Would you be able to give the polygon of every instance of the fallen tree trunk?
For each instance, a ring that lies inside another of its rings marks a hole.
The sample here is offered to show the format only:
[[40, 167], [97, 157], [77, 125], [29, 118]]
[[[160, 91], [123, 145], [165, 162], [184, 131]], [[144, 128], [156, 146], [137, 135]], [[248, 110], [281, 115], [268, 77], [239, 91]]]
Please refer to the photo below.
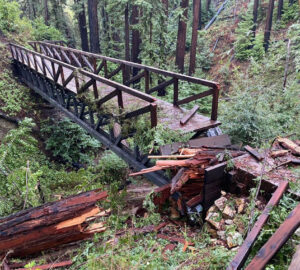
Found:
[[100, 209], [96, 204], [97, 201], [107, 198], [107, 192], [98, 190], [94, 190], [76, 195], [62, 200], [46, 204], [38, 207], [25, 210], [4, 218], [0, 219], [0, 256], [12, 249], [12, 255], [23, 256], [61, 245], [67, 243], [87, 238], [98, 232], [105, 231], [104, 223], [91, 223], [98, 217], [106, 215], [108, 213]]
[[279, 137], [278, 139], [277, 137], [277, 141], [285, 148], [291, 150], [292, 153], [296, 155], [300, 156], [300, 146], [299, 146], [295, 143], [287, 138], [283, 138]]

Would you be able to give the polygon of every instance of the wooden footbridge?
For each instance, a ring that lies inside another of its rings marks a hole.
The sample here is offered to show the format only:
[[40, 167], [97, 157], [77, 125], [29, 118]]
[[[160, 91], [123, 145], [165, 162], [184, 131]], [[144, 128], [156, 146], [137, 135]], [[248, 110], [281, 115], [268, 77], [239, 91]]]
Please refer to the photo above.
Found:
[[[140, 152], [138, 146], [130, 147], [125, 141], [133, 133], [125, 134], [122, 130], [122, 124], [124, 120], [134, 122], [138, 116], [149, 115], [149, 122], [152, 128], [161, 123], [173, 130], [201, 133], [220, 125], [217, 119], [219, 84], [214, 82], [135, 63], [90, 53], [63, 46], [60, 42], [29, 42], [33, 50], [14, 44], [9, 44], [12, 56], [14, 71], [21, 81], [40, 95], [46, 100], [62, 111], [71, 119], [123, 159], [136, 170], [146, 169], [149, 162], [147, 155]], [[208, 117], [195, 113], [196, 109], [189, 111], [183, 108], [183, 105], [208, 96], [212, 96], [211, 116]], [[199, 93], [195, 93], [191, 96], [180, 99], [180, 87], [183, 83], [196, 84], [199, 88]], [[162, 173], [150, 173], [146, 175], [149, 180], [160, 186], [165, 184], [169, 181]], [[172, 104], [156, 97], [150, 95], [154, 93], [162, 97], [167, 91], [172, 94]], [[120, 119], [116, 129], [111, 123], [116, 120], [116, 114]]]

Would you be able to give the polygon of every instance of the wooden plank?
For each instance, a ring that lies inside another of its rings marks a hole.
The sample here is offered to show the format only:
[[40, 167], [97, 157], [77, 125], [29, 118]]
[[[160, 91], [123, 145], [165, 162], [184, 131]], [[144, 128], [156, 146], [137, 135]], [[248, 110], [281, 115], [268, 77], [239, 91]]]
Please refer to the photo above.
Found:
[[201, 191], [200, 194], [195, 196], [186, 202], [186, 205], [191, 208], [192, 207], [193, 207], [202, 202], [203, 200], [203, 191]]
[[298, 245], [295, 253], [292, 259], [292, 261], [288, 269], [289, 270], [299, 270], [300, 262], [300, 245]]
[[270, 238], [267, 242], [259, 251], [247, 267], [246, 270], [253, 270], [251, 269], [259, 270], [263, 270], [267, 264], [280, 249], [288, 240], [297, 229], [300, 225], [300, 202], [293, 211], [289, 215], [287, 218]]
[[[123, 84], [126, 85], [127, 85], [127, 86], [133, 83], [135, 83], [135, 82], [143, 77], [145, 73], [145, 71], [143, 71], [141, 72], [135, 76], [131, 78]], [[146, 92], [147, 94], [147, 91]]]
[[[170, 191], [172, 195], [175, 191], [176, 193], [177, 184], [183, 177], [184, 173], [185, 175], [186, 169], [184, 168], [180, 168], [175, 176], [172, 178], [171, 183], [171, 191]], [[186, 182], [188, 179], [185, 181]]]
[[261, 161], [265, 158], [263, 156], [250, 146], [248, 145], [247, 145], [243, 148], [248, 152], [255, 158], [259, 161]]
[[227, 268], [227, 270], [232, 270], [241, 269], [246, 261], [249, 254], [253, 245], [257, 238], [263, 226], [267, 221], [269, 217], [270, 212], [275, 205], [277, 205], [286, 189], [288, 188], [288, 182], [286, 181], [282, 181], [279, 185], [266, 206], [262, 213], [257, 220], [252, 229], [248, 234], [245, 240], [242, 245], [239, 249], [236, 255]]
[[180, 120], [180, 124], [183, 125], [185, 125], [195, 114], [199, 108], [199, 107], [200, 106], [196, 105], [187, 113], [189, 114], [187, 114]]
[[55, 262], [53, 263], [41, 265], [28, 268], [29, 267], [23, 268], [19, 268], [16, 270], [29, 270], [27, 269], [34, 270], [44, 270], [56, 268], [69, 266], [73, 264], [74, 263], [70, 260], [66, 261], [60, 262], [55, 263]]
[[158, 85], [148, 90], [147, 93], [150, 94], [157, 91], [161, 90], [174, 83], [174, 78], [173, 78], [169, 80], [161, 83]]

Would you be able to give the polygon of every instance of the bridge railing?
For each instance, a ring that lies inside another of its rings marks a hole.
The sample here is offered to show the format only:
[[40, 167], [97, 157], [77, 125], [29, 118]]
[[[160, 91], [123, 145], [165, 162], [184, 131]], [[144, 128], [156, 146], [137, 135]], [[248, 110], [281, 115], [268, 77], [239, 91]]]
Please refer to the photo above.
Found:
[[[134, 84], [144, 78], [144, 91], [146, 94], [150, 94], [164, 90], [168, 86], [173, 85], [173, 106], [179, 106], [208, 96], [212, 96], [211, 119], [217, 121], [218, 111], [219, 84], [215, 82], [164, 70], [153, 67], [127, 61], [104, 56], [75, 49], [46, 42], [37, 41], [29, 42], [29, 43], [34, 49], [34, 50], [43, 54], [75, 66], [81, 68], [86, 68], [95, 74], [99, 74], [100, 70], [104, 70], [104, 78], [111, 79], [122, 71], [122, 84], [126, 86], [130, 86], [134, 87]], [[209, 89], [203, 92], [186, 97], [180, 100], [179, 98], [180, 92], [179, 86], [181, 81], [208, 87]], [[157, 85], [153, 85], [154, 83], [152, 79], [153, 75], [163, 76], [169, 78], [162, 82], [157, 81]], [[119, 66], [109, 73], [108, 68], [108, 63], [114, 63]]]
[[[126, 93], [139, 99], [146, 102], [147, 105], [134, 111], [128, 112], [124, 115], [124, 119], [135, 117], [146, 113], [150, 113], [151, 121], [151, 127], [155, 127], [157, 124], [157, 104], [155, 103], [156, 99], [149, 95], [136, 90], [132, 88], [82, 69], [45, 55], [18, 45], [9, 43], [9, 45], [13, 59], [21, 63], [31, 69], [53, 81], [55, 83], [77, 94], [89, 91], [91, 86], [94, 95], [96, 106], [99, 108], [105, 103], [115, 97], [117, 97], [119, 107], [123, 109], [124, 108], [123, 97], [122, 93]], [[103, 83], [114, 88], [110, 93], [103, 97], [99, 98], [98, 91], [99, 83]]]

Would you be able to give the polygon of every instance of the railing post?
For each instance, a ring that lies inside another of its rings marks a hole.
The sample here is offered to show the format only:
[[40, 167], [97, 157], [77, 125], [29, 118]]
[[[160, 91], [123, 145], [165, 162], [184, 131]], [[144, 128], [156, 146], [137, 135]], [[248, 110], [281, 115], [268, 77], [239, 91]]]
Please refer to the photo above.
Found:
[[175, 106], [179, 106], [177, 105], [178, 101], [179, 90], [178, 83], [178, 78], [174, 78], [174, 83], [173, 98], [173, 105]]
[[63, 66], [61, 65], [59, 65], [60, 75], [61, 73], [62, 86], [65, 82], [65, 79], [64, 75]]
[[107, 65], [107, 61], [105, 60], [103, 60], [104, 66], [104, 77], [106, 78], [108, 74]]
[[[96, 80], [93, 84], [93, 90], [95, 99], [98, 99], [99, 96], [97, 87], [97, 83]], [[94, 56], [92, 59], [93, 70], [94, 71], [92, 72], [96, 74], [97, 73], [96, 69], [97, 71], [97, 66], [96, 59]]]
[[153, 128], [157, 126], [157, 104], [153, 103], [151, 103], [150, 106], [151, 122], [151, 128]]
[[118, 106], [123, 109], [124, 107], [122, 93], [122, 91], [118, 89], [118, 95], [117, 93], [118, 102]]
[[146, 68], [144, 71], [145, 85], [145, 93], [148, 93], [149, 92], [150, 84], [150, 79], [149, 72]]
[[214, 87], [213, 88], [213, 94], [212, 105], [211, 120], [217, 121], [215, 120], [217, 120], [218, 112], [218, 103], [219, 93], [220, 85], [218, 84]]

